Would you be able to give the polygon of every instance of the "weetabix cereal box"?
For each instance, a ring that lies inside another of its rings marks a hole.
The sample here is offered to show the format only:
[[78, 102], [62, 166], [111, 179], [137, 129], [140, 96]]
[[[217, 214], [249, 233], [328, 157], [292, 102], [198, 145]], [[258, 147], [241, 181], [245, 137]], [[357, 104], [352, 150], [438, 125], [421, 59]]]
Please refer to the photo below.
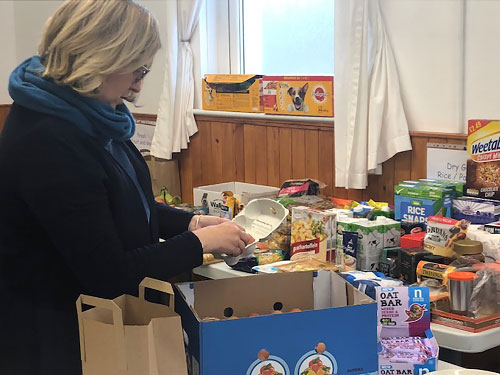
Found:
[[467, 163], [467, 171], [465, 191], [466, 195], [475, 197], [495, 199], [500, 199], [500, 120], [469, 120], [468, 125], [467, 151], [470, 157]]

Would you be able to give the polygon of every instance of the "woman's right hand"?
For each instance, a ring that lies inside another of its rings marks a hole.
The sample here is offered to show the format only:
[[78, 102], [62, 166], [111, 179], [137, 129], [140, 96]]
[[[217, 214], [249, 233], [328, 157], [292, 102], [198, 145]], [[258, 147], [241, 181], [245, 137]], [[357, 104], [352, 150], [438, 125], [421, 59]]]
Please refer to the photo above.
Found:
[[222, 253], [233, 256], [240, 255], [244, 250], [246, 246], [254, 241], [253, 237], [244, 231], [244, 229], [232, 222], [225, 222], [220, 224], [209, 226], [193, 231], [193, 232], [199, 239], [203, 246], [204, 253], [214, 252], [215, 253]]

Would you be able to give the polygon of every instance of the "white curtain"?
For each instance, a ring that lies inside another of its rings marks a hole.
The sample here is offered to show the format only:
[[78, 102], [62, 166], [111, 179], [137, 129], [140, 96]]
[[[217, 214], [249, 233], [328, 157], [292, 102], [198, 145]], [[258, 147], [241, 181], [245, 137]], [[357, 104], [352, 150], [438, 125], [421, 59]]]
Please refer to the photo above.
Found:
[[172, 159], [172, 153], [186, 149], [190, 137], [198, 131], [193, 113], [194, 91], [193, 62], [193, 55], [190, 43], [192, 36], [198, 22], [201, 5], [203, 0], [176, 0], [167, 2], [167, 29], [165, 52], [166, 50], [166, 66], [162, 93], [160, 99], [157, 121], [151, 148], [151, 154], [156, 157], [166, 159]]
[[367, 186], [368, 174], [381, 171], [381, 164], [399, 152], [410, 150], [411, 145], [407, 122], [401, 98], [397, 69], [392, 50], [384, 25], [380, 9], [379, 0], [335, 0], [335, 7], [335, 144], [335, 178], [337, 187], [363, 189]]

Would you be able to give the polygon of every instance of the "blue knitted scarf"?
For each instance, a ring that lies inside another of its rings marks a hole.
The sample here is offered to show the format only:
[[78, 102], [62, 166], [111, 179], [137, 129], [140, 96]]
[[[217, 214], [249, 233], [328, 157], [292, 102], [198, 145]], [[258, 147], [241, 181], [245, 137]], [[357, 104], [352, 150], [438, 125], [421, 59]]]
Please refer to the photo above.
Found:
[[33, 56], [22, 62], [10, 75], [9, 86], [9, 94], [15, 102], [30, 109], [64, 119], [76, 125], [91, 136], [97, 138], [104, 145], [108, 145], [111, 140], [119, 142], [129, 140], [135, 132], [135, 120], [125, 104], [118, 105], [115, 109], [109, 104], [100, 101], [96, 99], [83, 96], [67, 86], [57, 85], [52, 79], [40, 77], [45, 68], [42, 64], [39, 56]]

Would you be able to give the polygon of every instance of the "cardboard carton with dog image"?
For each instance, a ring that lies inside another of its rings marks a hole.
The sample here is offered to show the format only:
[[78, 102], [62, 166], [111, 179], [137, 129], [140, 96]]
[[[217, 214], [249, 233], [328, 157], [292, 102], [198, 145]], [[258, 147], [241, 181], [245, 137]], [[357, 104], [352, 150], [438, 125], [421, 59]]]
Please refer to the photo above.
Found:
[[263, 92], [264, 112], [270, 114], [283, 114], [305, 116], [316, 116], [333, 117], [334, 113], [333, 96], [333, 76], [263, 76]]
[[202, 106], [204, 110], [228, 111], [245, 112], [263, 112], [261, 91], [262, 91], [262, 75], [226, 74], [206, 74], [202, 79]]

